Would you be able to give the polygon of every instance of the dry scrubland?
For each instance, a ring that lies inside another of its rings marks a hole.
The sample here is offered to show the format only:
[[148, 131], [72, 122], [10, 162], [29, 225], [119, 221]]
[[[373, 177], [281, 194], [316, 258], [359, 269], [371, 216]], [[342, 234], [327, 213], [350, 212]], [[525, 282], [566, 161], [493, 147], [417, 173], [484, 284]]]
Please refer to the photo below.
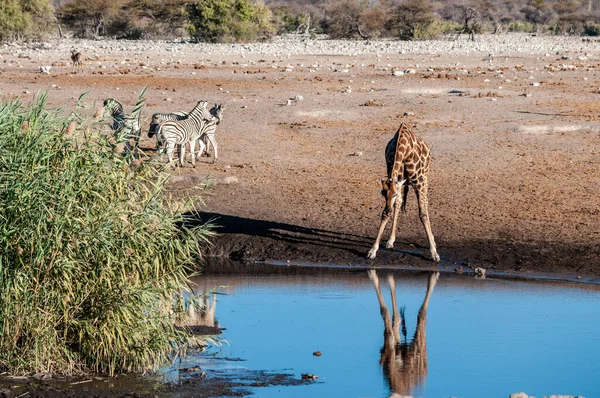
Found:
[[[0, 46], [0, 90], [5, 97], [31, 98], [38, 91], [49, 90], [49, 103], [69, 110], [83, 91], [92, 90], [87, 99], [98, 107], [107, 96], [119, 99], [130, 111], [142, 87], [148, 86], [144, 128], [152, 112], [189, 109], [200, 99], [229, 105], [218, 131], [219, 159], [214, 165], [206, 158], [195, 168], [189, 167], [173, 171], [173, 188], [186, 188], [210, 175], [216, 184], [205, 196], [205, 219], [217, 215], [222, 228], [213, 253], [244, 259], [283, 259], [329, 261], [358, 265], [371, 264], [430, 266], [424, 230], [420, 224], [414, 195], [409, 196], [407, 214], [402, 215], [395, 251], [382, 250], [372, 263], [364, 258], [376, 234], [382, 205], [378, 178], [385, 175], [384, 147], [401, 122], [414, 123], [416, 132], [430, 144], [434, 155], [430, 178], [430, 214], [443, 266], [481, 265], [488, 269], [515, 272], [558, 272], [572, 276], [600, 276], [600, 124], [600, 42], [573, 37], [534, 37], [526, 35], [480, 36], [476, 42], [443, 40], [433, 42], [285, 40], [262, 44], [217, 45], [164, 42], [74, 41], [22, 46]], [[84, 53], [84, 73], [72, 75], [69, 56], [72, 47]], [[144, 135], [142, 145], [151, 154], [155, 144]], [[50, 74], [39, 73], [39, 67], [51, 65]], [[303, 100], [287, 101], [300, 95]]]

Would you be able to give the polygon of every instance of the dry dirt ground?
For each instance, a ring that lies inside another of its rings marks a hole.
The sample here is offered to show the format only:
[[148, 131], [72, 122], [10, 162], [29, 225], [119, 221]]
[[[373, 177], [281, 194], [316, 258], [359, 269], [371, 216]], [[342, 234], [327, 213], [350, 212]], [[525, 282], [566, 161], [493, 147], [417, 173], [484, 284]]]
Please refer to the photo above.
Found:
[[[214, 164], [205, 156], [196, 167], [179, 168], [173, 171], [174, 188], [189, 188], [208, 175], [215, 181], [211, 189], [202, 194], [206, 205], [200, 217], [204, 220], [213, 219], [220, 232], [211, 253], [246, 260], [306, 260], [355, 265], [436, 266], [429, 259], [426, 236], [419, 220], [416, 199], [411, 190], [406, 214], [401, 214], [395, 249], [385, 250], [386, 232], [377, 260], [364, 258], [375, 238], [383, 205], [378, 178], [385, 176], [384, 148], [402, 122], [407, 123], [432, 147], [430, 182], [430, 216], [443, 267], [470, 265], [514, 273], [559, 273], [570, 276], [594, 277], [600, 275], [600, 49], [595, 53], [530, 55], [523, 52], [489, 59], [485, 54], [460, 55], [390, 54], [280, 56], [259, 54], [188, 53], [182, 62], [167, 52], [143, 53], [116, 51], [108, 56], [84, 55], [84, 72], [71, 74], [69, 54], [49, 54], [36, 58], [18, 58], [17, 52], [4, 51], [0, 63], [0, 90], [6, 99], [18, 96], [28, 101], [38, 91], [49, 90], [49, 104], [71, 110], [81, 92], [92, 90], [85, 101], [98, 107], [107, 96], [119, 99], [130, 111], [142, 87], [148, 86], [144, 126], [145, 130], [151, 113], [189, 109], [200, 99], [228, 105], [217, 135], [219, 158]], [[54, 64], [50, 75], [38, 73], [40, 65]], [[145, 135], [141, 145], [150, 151], [156, 144]], [[391, 69], [416, 71], [393, 77]], [[304, 100], [286, 102], [299, 94]]]

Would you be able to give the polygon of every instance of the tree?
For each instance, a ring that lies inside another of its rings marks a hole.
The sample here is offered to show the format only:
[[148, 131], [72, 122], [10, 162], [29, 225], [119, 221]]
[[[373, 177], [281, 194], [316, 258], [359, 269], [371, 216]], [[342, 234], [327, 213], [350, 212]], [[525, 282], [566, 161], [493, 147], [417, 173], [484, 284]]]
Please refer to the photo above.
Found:
[[405, 0], [396, 7], [392, 18], [389, 22], [391, 30], [395, 31], [397, 36], [402, 40], [410, 40], [425, 37], [431, 24], [434, 20], [432, 5], [426, 0]]
[[65, 23], [74, 33], [78, 37], [96, 37], [103, 33], [106, 25], [119, 16], [121, 1], [117, 0], [75, 0], [62, 7], [57, 12], [59, 20]]
[[190, 36], [198, 41], [217, 42], [237, 42], [250, 41], [271, 36], [274, 30], [271, 20], [271, 11], [262, 4], [249, 0], [201, 0], [190, 4], [187, 9], [190, 24], [189, 29]]
[[16, 39], [26, 39], [38, 37], [47, 31], [53, 19], [52, 9], [48, 0], [2, 0], [0, 10], [0, 41]]
[[363, 6], [354, 0], [343, 0], [341, 1], [334, 1], [327, 6], [327, 13], [328, 17], [326, 20], [327, 29], [326, 30], [330, 37], [335, 39], [342, 38], [354, 38], [358, 36], [362, 37], [360, 27], [360, 20], [363, 13]]
[[134, 23], [145, 32], [153, 36], [164, 36], [172, 35], [176, 32], [181, 36], [181, 31], [187, 24], [187, 6], [192, 2], [189, 0], [133, 0], [130, 4], [130, 9], [136, 17]]

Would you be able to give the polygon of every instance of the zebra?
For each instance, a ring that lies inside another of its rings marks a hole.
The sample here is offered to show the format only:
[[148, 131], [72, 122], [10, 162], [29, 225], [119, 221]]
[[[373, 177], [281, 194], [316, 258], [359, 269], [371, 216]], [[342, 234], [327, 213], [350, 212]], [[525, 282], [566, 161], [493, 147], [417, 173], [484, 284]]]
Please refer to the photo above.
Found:
[[183, 165], [185, 154], [185, 144], [189, 142], [192, 159], [192, 163], [195, 167], [194, 143], [200, 137], [206, 123], [208, 117], [212, 117], [207, 109], [207, 101], [199, 101], [186, 118], [179, 120], [168, 120], [160, 123], [156, 134], [159, 147], [159, 154], [166, 150], [169, 162], [173, 162], [173, 154], [175, 145], [180, 145], [180, 164]]
[[113, 120], [112, 128], [115, 132], [115, 139], [118, 141], [124, 141], [127, 153], [131, 152], [132, 148], [130, 141], [133, 138], [135, 142], [135, 151], [137, 154], [137, 148], [139, 141], [141, 132], [139, 118], [133, 115], [125, 114], [123, 110], [123, 106], [116, 100], [112, 98], [109, 98], [104, 101], [104, 114], [110, 114]]
[[[219, 125], [222, 120], [223, 114], [224, 109], [226, 109], [226, 105], [222, 104], [216, 104], [209, 111], [211, 115], [211, 119], [208, 119], [202, 131], [198, 140], [199, 147], [198, 154], [199, 158], [205, 150], [208, 150], [208, 142], [212, 145], [214, 153], [213, 159], [213, 163], [217, 160], [218, 156], [218, 152], [217, 145], [215, 138], [216, 126]], [[192, 153], [194, 148], [191, 148]]]
[[158, 129], [160, 123], [166, 121], [182, 120], [188, 117], [188, 113], [181, 111], [177, 111], [172, 113], [156, 113], [152, 115], [151, 123], [150, 124], [148, 133], [148, 137], [151, 138], [155, 135]]

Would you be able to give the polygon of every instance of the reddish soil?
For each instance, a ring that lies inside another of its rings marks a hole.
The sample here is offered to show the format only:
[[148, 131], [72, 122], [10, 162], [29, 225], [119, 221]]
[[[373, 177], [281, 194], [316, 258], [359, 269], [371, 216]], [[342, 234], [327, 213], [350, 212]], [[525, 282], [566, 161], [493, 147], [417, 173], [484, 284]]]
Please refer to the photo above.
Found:
[[[70, 67], [54, 66], [51, 76], [37, 73], [39, 66], [60, 60], [47, 55], [20, 68], [3, 68], [0, 79], [3, 95], [29, 98], [39, 90], [50, 90], [49, 103], [70, 110], [82, 92], [92, 89], [86, 100], [98, 106], [106, 97], [116, 97], [130, 111], [141, 89], [148, 85], [144, 127], [153, 112], [191, 109], [199, 99], [228, 104], [223, 121], [217, 131], [219, 159], [202, 158], [196, 168], [186, 167], [173, 170], [175, 188], [189, 188], [209, 174], [215, 185], [202, 195], [206, 205], [201, 217], [221, 227], [211, 253], [244, 260], [271, 259], [321, 261], [355, 265], [436, 266], [429, 259], [426, 236], [419, 220], [415, 196], [411, 191], [406, 214], [401, 215], [395, 250], [385, 250], [386, 232], [377, 260], [364, 258], [375, 237], [383, 204], [378, 178], [385, 176], [384, 148], [402, 121], [414, 125], [414, 131], [431, 145], [433, 156], [430, 175], [430, 217], [443, 267], [469, 265], [517, 273], [555, 273], [583, 277], [600, 275], [600, 166], [599, 103], [600, 71], [593, 62], [565, 61], [558, 56], [516, 56], [495, 58], [492, 69], [483, 55], [457, 56], [401, 55], [317, 56], [307, 55], [284, 57], [252, 55], [187, 54], [186, 62], [145, 69], [128, 54], [115, 54], [111, 61], [131, 58], [131, 66], [100, 69], [91, 67], [102, 60], [86, 59], [83, 74], [69, 74]], [[416, 69], [416, 73], [392, 77], [391, 67]], [[575, 70], [560, 70], [560, 65], [567, 62], [579, 65]], [[144, 135], [143, 148], [153, 148], [155, 143]], [[303, 95], [303, 100], [286, 105], [287, 98]], [[308, 71], [314, 63], [323, 66], [315, 72]], [[228, 176], [236, 177], [238, 182], [224, 183]], [[349, 73], [336, 72], [333, 68], [349, 68]], [[292, 72], [284, 72], [286, 64], [295, 66]], [[166, 55], [157, 53], [153, 64]], [[4, 54], [6, 61], [17, 55]]]

